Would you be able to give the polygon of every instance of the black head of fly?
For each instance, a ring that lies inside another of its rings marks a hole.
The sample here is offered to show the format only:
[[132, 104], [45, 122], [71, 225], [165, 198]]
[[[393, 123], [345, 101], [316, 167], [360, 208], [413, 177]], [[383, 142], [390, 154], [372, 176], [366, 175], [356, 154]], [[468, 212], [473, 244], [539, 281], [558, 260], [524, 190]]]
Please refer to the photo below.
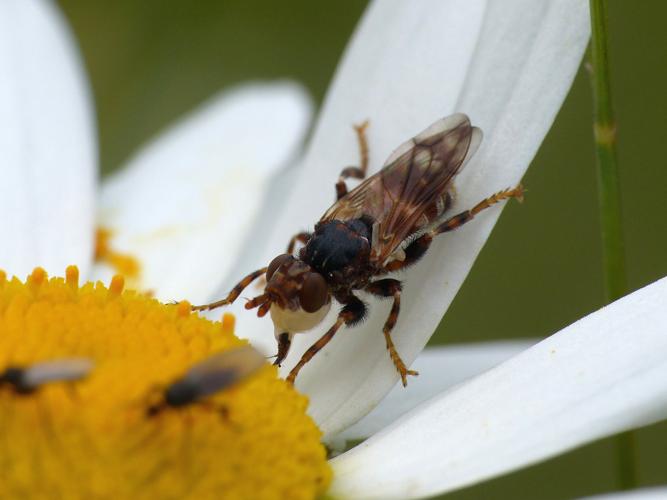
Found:
[[154, 416], [169, 408], [179, 408], [196, 403], [207, 397], [220, 392], [248, 379], [262, 368], [266, 361], [263, 355], [250, 346], [246, 345], [215, 354], [194, 365], [181, 377], [174, 381], [163, 390], [160, 401], [148, 407], [146, 411], [147, 416]]
[[46, 384], [60, 382], [73, 382], [84, 378], [89, 374], [93, 367], [93, 361], [87, 358], [65, 358], [61, 359], [37, 363], [27, 366], [10, 366], [0, 373], [0, 386], [6, 386], [18, 394], [28, 394], [33, 392]]

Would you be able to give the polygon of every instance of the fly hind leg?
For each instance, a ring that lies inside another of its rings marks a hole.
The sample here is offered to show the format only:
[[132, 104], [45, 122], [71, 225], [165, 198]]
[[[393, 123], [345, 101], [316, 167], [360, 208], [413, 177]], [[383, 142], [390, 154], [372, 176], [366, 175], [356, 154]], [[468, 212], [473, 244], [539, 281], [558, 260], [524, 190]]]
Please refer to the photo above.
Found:
[[439, 234], [454, 230], [473, 219], [478, 213], [501, 201], [511, 198], [515, 198], [522, 202], [524, 190], [522, 186], [518, 185], [517, 187], [501, 191], [481, 201], [471, 209], [467, 210], [447, 219], [429, 231], [421, 235], [405, 247], [404, 251], [405, 257], [400, 260], [394, 260], [387, 263], [384, 268], [385, 271], [390, 272], [401, 270], [415, 263], [422, 258], [429, 248], [432, 242], [433, 238]]
[[365, 178], [368, 166], [368, 145], [366, 135], [366, 131], [369, 122], [365, 120], [362, 124], [354, 126], [358, 141], [360, 156], [360, 166], [358, 167], [351, 166], [343, 169], [336, 184], [336, 190], [337, 200], [346, 195], [348, 191], [345, 180], [349, 178], [360, 179], [360, 180]]
[[520, 183], [518, 186], [498, 192], [483, 200], [476, 205], [471, 209], [460, 213], [446, 220], [430, 231], [433, 236], [442, 233], [451, 231], [470, 221], [479, 213], [484, 210], [501, 201], [511, 198], [515, 198], [521, 202], [523, 198], [524, 191], [523, 187]]
[[366, 305], [361, 300], [354, 296], [350, 295], [333, 326], [304, 353], [299, 361], [290, 372], [285, 381], [293, 384], [297, 375], [303, 366], [309, 361], [324, 347], [325, 347], [343, 325], [349, 326], [353, 326], [363, 320], [367, 311]]
[[407, 386], [407, 376], [418, 376], [418, 371], [408, 369], [398, 353], [391, 337], [391, 333], [397, 321], [400, 310], [400, 299], [402, 287], [400, 281], [393, 279], [383, 279], [370, 283], [364, 290], [374, 295], [384, 298], [393, 297], [393, 301], [392, 308], [383, 328], [383, 333], [385, 338], [387, 350], [393, 363], [400, 375], [403, 386]]

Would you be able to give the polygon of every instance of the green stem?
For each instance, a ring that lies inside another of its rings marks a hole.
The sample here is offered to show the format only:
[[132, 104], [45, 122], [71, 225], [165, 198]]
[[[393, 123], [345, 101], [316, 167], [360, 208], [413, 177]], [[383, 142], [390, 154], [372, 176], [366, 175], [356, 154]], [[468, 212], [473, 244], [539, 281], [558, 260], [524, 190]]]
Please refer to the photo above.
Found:
[[[590, 0], [592, 35], [591, 57], [594, 106], [594, 129], [598, 174], [599, 203], [601, 224], [605, 289], [605, 299], [608, 304], [621, 297], [627, 293], [627, 283], [621, 213], [620, 183], [618, 177], [616, 146], [616, 123], [613, 112], [611, 97], [607, 42], [607, 20], [605, 0]], [[621, 489], [631, 489], [637, 486], [634, 437], [630, 431], [617, 436], [618, 470], [619, 485]]]
[[621, 217], [620, 184], [618, 178], [616, 147], [616, 124], [612, 108], [607, 47], [606, 6], [604, 0], [590, 0], [592, 29], [592, 74], [595, 114], [594, 131], [597, 157], [602, 238], [606, 302], [611, 302], [623, 296], [627, 291]]

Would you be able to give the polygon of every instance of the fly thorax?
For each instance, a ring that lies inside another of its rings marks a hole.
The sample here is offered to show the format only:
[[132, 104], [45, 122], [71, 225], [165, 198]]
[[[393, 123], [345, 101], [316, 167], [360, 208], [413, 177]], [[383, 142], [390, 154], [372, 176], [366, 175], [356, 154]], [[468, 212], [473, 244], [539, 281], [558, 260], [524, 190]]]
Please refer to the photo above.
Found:
[[348, 221], [333, 220], [318, 224], [312, 237], [302, 251], [302, 259], [326, 277], [338, 272], [345, 272], [350, 268], [362, 265], [367, 261], [370, 253], [370, 245], [369, 240], [371, 231], [369, 225], [362, 218]]

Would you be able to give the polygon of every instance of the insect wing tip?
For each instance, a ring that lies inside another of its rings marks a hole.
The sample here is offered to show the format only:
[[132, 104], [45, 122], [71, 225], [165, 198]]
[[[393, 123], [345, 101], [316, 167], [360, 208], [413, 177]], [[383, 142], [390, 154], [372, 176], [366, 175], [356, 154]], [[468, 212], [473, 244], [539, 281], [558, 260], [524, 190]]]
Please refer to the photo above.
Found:
[[72, 358], [49, 361], [38, 363], [26, 369], [23, 382], [26, 387], [37, 387], [45, 383], [57, 381], [73, 381], [81, 379], [88, 375], [93, 368], [94, 364], [92, 360], [88, 358]]
[[265, 357], [250, 345], [246, 345], [215, 354], [192, 366], [183, 379], [190, 382], [197, 387], [198, 397], [201, 398], [219, 392], [240, 382], [255, 374], [266, 362]]

